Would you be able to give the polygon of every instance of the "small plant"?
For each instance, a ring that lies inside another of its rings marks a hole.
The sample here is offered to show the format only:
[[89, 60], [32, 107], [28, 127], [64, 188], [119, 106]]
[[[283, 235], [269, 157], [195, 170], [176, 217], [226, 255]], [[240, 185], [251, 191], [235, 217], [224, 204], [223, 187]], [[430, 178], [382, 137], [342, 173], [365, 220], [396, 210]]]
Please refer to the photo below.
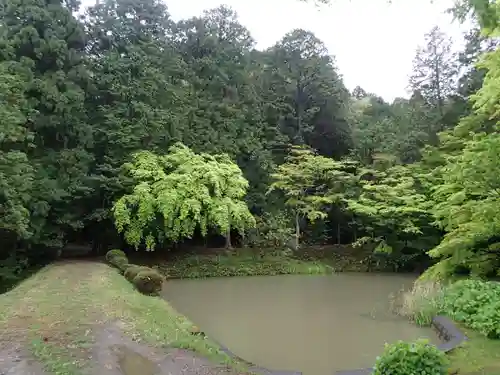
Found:
[[141, 293], [150, 295], [151, 294], [157, 294], [161, 291], [165, 278], [160, 274], [156, 271], [152, 269], [143, 270], [138, 273], [132, 281], [134, 285]]
[[124, 276], [128, 281], [133, 282], [134, 278], [142, 271], [147, 271], [152, 269], [150, 268], [145, 266], [133, 265], [129, 265], [124, 272]]
[[414, 342], [405, 342], [401, 341], [391, 344], [386, 344], [383, 354], [377, 358], [374, 370], [373, 375], [418, 375], [422, 374], [431, 375], [448, 375], [448, 360], [444, 352], [440, 351], [436, 346], [429, 344], [428, 340], [421, 339]]

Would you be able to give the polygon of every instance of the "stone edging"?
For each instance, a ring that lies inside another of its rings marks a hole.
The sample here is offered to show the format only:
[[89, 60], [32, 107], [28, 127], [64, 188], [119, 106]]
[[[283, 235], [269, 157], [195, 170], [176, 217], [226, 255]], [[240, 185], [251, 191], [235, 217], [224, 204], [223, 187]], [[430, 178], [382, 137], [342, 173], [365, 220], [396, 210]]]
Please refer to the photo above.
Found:
[[243, 359], [232, 352], [226, 347], [218, 343], [217, 343], [220, 348], [220, 350], [226, 354], [230, 357], [235, 360], [243, 363], [248, 366], [250, 371], [264, 375], [302, 375], [302, 372], [298, 371], [282, 370], [271, 370], [263, 367], [257, 366], [250, 362]]
[[[460, 331], [453, 321], [445, 316], [435, 316], [432, 320], [431, 326], [437, 331], [438, 337], [444, 342], [437, 346], [438, 349], [446, 353], [454, 349], [467, 339], [464, 333]], [[226, 347], [218, 343], [220, 350], [235, 360], [243, 363], [248, 366], [250, 371], [265, 375], [302, 375], [302, 372], [298, 371], [282, 370], [271, 370], [256, 365], [243, 359], [232, 352]], [[334, 375], [371, 375], [373, 372], [373, 368], [365, 368], [363, 369], [347, 370], [337, 371]]]
[[[467, 339], [464, 333], [460, 331], [453, 321], [445, 316], [435, 316], [432, 320], [431, 325], [437, 332], [438, 336], [443, 342], [437, 346], [439, 350], [447, 353], [454, 349]], [[366, 369], [347, 370], [337, 371], [335, 375], [371, 375], [373, 372], [373, 368], [364, 368]]]

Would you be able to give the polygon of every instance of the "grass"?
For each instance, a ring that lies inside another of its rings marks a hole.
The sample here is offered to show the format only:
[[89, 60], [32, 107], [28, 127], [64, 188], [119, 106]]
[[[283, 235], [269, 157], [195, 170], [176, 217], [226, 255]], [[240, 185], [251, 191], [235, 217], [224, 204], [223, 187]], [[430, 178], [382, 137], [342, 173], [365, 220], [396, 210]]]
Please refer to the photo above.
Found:
[[[466, 327], [461, 324], [457, 324], [469, 339], [449, 354], [451, 362], [452, 373], [458, 372], [459, 375], [500, 375], [500, 340], [489, 339], [482, 335]], [[442, 306], [442, 301], [446, 292], [445, 288], [440, 282], [428, 282], [417, 282], [411, 291], [406, 292], [402, 294], [400, 300], [396, 302], [395, 308], [397, 312], [413, 320], [416, 324], [423, 325], [430, 325], [432, 317], [440, 313]]]
[[189, 255], [177, 258], [169, 262], [161, 263], [156, 267], [161, 272], [171, 278], [199, 278], [233, 276], [279, 275], [286, 274], [328, 274], [333, 273], [334, 268], [320, 261], [314, 260], [300, 260], [280, 251], [257, 253], [249, 251], [238, 251], [229, 253], [219, 254], [195, 255]]
[[174, 347], [190, 349], [215, 362], [232, 365], [244, 369], [219, 349], [216, 344], [205, 338], [191, 334], [192, 324], [162, 299], [143, 295], [137, 292], [131, 284], [114, 269], [105, 264], [90, 262], [66, 262], [46, 267], [9, 292], [0, 296], [0, 348], [22, 341], [26, 350], [43, 364], [49, 371], [62, 375], [80, 375], [87, 364], [96, 335], [103, 324], [119, 321], [125, 334], [139, 341], [143, 341], [153, 346], [169, 348]]
[[478, 333], [464, 327], [460, 326], [462, 330], [467, 336], [469, 340], [460, 347], [450, 353], [450, 358], [453, 369], [458, 371], [459, 375], [500, 375], [500, 340], [493, 340], [485, 337]]

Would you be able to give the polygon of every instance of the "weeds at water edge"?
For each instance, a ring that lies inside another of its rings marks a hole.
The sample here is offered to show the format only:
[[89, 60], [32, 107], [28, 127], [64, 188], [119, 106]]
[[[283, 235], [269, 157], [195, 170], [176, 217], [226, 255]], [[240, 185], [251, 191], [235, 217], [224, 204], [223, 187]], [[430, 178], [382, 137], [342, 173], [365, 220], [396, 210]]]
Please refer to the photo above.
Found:
[[439, 314], [442, 310], [444, 294], [445, 288], [442, 283], [434, 281], [418, 281], [414, 283], [413, 288], [409, 291], [401, 291], [399, 300], [394, 301], [393, 308], [397, 314], [406, 317], [418, 325], [423, 326], [428, 326], [431, 324], [433, 317]]
[[[452, 367], [450, 373], [457, 373], [461, 375], [496, 375], [500, 374], [500, 340], [495, 340], [489, 339], [470, 329], [468, 329], [459, 324], [460, 329], [466, 334], [468, 340], [449, 354]], [[403, 291], [391, 301], [393, 313], [394, 312], [409, 319], [418, 325], [430, 325], [433, 317], [444, 312], [445, 295], [447, 286], [441, 282], [429, 281], [417, 281], [411, 290], [407, 291]]]

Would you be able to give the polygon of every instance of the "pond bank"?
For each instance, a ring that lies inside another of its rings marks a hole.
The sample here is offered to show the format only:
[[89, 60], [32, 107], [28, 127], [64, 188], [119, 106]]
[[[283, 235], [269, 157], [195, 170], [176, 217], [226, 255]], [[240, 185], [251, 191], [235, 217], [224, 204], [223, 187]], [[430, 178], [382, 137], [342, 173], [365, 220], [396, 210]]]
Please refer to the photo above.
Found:
[[0, 373], [30, 373], [36, 375], [55, 373], [69, 375], [93, 374], [98, 375], [163, 375], [183, 373], [187, 375], [196, 374], [224, 374], [233, 375], [247, 373], [246, 366], [236, 361], [221, 351], [215, 343], [204, 337], [191, 335], [192, 324], [162, 299], [141, 295], [114, 269], [104, 264], [80, 261], [76, 262], [62, 262], [46, 267], [9, 292], [0, 296]]
[[268, 249], [259, 250], [253, 249], [235, 249], [227, 251], [223, 249], [204, 249], [171, 255], [166, 259], [158, 258], [153, 261], [147, 260], [148, 265], [152, 265], [169, 278], [199, 278], [233, 276], [266, 276], [290, 274], [330, 274], [336, 272], [382, 272], [395, 270], [397, 267], [391, 260], [375, 257], [372, 253], [355, 249], [348, 246], [317, 246], [313, 247], [307, 247], [297, 252]]
[[376, 357], [382, 353], [385, 343], [399, 340], [410, 341], [425, 337], [437, 344], [441, 342], [430, 327], [418, 327], [404, 318], [392, 315], [389, 295], [397, 293], [402, 288], [410, 288], [415, 279], [413, 275], [357, 273], [338, 273], [331, 275], [306, 275], [259, 276], [245, 277], [172, 280], [166, 283], [161, 295], [203, 330], [239, 356], [258, 365], [273, 369], [302, 371], [307, 375], [332, 375], [335, 371], [373, 366]]
[[[457, 283], [447, 286], [438, 282], [426, 281], [420, 281], [415, 284], [413, 289], [403, 294], [397, 311], [420, 325], [431, 324], [430, 317], [440, 314], [444, 314], [454, 321], [455, 326], [468, 338], [448, 353], [451, 365], [450, 373], [462, 375], [500, 375], [500, 339], [492, 339], [474, 329], [460, 320], [465, 316], [463, 312], [478, 312], [482, 303], [495, 302], [495, 298], [485, 298], [484, 293], [476, 293], [483, 287], [487, 292], [488, 288], [480, 285], [490, 283], [471, 280], [461, 280], [462, 284]], [[495, 317], [485, 323], [495, 327]], [[457, 292], [463, 295], [457, 299]]]
[[[467, 339], [464, 333], [456, 326], [452, 320], [444, 316], [435, 316], [432, 320], [431, 324], [438, 334], [443, 343], [437, 345], [438, 349], [444, 353], [448, 353], [462, 345]], [[365, 369], [361, 369], [337, 371], [335, 375], [372, 375], [374, 368], [367, 368]], [[459, 374], [458, 370], [451, 369], [449, 373], [451, 375], [457, 375]]]

